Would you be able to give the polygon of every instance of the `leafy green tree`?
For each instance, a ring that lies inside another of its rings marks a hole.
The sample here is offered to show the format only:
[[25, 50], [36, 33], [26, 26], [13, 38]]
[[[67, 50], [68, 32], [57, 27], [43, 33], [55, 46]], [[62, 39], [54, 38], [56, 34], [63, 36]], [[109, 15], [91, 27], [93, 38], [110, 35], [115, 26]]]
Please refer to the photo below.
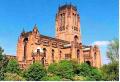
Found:
[[0, 80], [3, 80], [4, 78], [4, 74], [6, 66], [7, 66], [8, 60], [4, 53], [4, 51], [0, 46]]
[[17, 74], [15, 73], [5, 73], [4, 76], [4, 80], [7, 81], [25, 81], [25, 79]]
[[42, 77], [46, 76], [47, 72], [46, 71], [40, 63], [33, 63], [24, 73], [24, 76], [26, 79], [27, 80], [31, 81], [29, 80], [33, 81], [37, 81], [41, 80]]
[[119, 79], [119, 63], [117, 62], [113, 62], [106, 65], [103, 65], [101, 68], [102, 75], [102, 79], [106, 81], [108, 81], [112, 80], [110, 81], [114, 80], [118, 81]]
[[99, 70], [96, 68], [90, 66], [86, 63], [81, 63], [83, 64], [80, 64], [77, 68], [78, 75], [81, 76], [85, 77], [85, 80], [98, 80], [96, 81], [101, 80], [101, 76], [102, 78], [101, 74], [100, 70]]
[[19, 65], [17, 61], [18, 60], [12, 59], [11, 60], [10, 59], [6, 68], [6, 71], [12, 73], [18, 73], [16, 74], [20, 73], [20, 70]]
[[112, 62], [117, 61], [119, 61], [119, 39], [113, 39], [115, 40], [111, 41], [109, 45], [108, 44], [107, 56]]
[[82, 76], [89, 76], [91, 73], [91, 68], [88, 64], [84, 63], [81, 63], [77, 68], [77, 70], [79, 74], [77, 75]]
[[62, 77], [63, 78], [70, 79], [74, 76], [74, 72], [73, 67], [70, 61], [64, 60], [60, 61], [59, 63], [55, 64], [51, 64], [48, 68], [48, 72], [53, 73], [57, 75]]

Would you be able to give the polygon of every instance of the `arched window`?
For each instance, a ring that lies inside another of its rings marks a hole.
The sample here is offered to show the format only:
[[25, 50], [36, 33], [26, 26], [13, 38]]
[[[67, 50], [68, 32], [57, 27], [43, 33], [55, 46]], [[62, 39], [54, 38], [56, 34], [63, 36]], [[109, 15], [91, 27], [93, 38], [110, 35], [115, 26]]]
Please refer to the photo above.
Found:
[[52, 61], [54, 64], [54, 50], [52, 48]]
[[47, 52], [46, 48], [43, 48], [43, 54], [45, 58], [46, 56], [46, 50]]
[[78, 42], [78, 36], [76, 34], [74, 37], [74, 41], [77, 42]]
[[62, 51], [60, 51], [59, 56], [59, 60], [61, 60]]
[[80, 55], [80, 50], [78, 48], [77, 53], [77, 60], [79, 63]]
[[26, 58], [26, 48], [28, 40], [28, 38], [24, 38], [23, 43], [24, 41], [24, 51], [23, 60], [27, 59]]
[[40, 49], [37, 49], [37, 54], [40, 54]]
[[94, 54], [94, 59], [96, 59], [96, 51]]
[[91, 62], [89, 61], [84, 62], [91, 66]]

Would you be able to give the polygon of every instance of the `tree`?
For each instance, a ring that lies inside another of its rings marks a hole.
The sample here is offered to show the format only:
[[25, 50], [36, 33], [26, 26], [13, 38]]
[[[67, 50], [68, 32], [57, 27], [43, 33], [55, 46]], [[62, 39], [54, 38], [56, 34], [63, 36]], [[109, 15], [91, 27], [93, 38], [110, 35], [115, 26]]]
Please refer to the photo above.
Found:
[[41, 80], [42, 77], [46, 76], [47, 72], [46, 71], [40, 63], [33, 63], [24, 73], [24, 76], [26, 79], [27, 80], [31, 81], [29, 80], [33, 81], [37, 81]]
[[10, 59], [6, 68], [6, 71], [12, 73], [18, 73], [16, 74], [20, 73], [20, 70], [19, 65], [17, 61], [17, 60], [14, 59]]
[[0, 46], [0, 80], [3, 80], [4, 78], [4, 74], [6, 66], [7, 66], [8, 60], [4, 53], [4, 51]]
[[113, 39], [115, 40], [111, 41], [109, 45], [108, 44], [107, 56], [112, 62], [117, 61], [119, 61], [119, 40], [117, 39]]
[[101, 68], [102, 75], [102, 79], [106, 81], [108, 81], [112, 80], [110, 81], [114, 80], [119, 81], [119, 63], [117, 62], [113, 62], [106, 65], [103, 65]]
[[85, 80], [97, 80], [97, 81], [101, 80], [101, 72], [96, 68], [89, 66], [87, 63], [83, 63], [81, 64], [77, 67], [78, 75], [81, 76], [85, 77]]
[[48, 72], [53, 73], [57, 75], [63, 77], [61, 78], [72, 79], [73, 75], [74, 77], [74, 72], [73, 67], [70, 61], [64, 60], [60, 61], [59, 63], [55, 64], [51, 64], [48, 68]]

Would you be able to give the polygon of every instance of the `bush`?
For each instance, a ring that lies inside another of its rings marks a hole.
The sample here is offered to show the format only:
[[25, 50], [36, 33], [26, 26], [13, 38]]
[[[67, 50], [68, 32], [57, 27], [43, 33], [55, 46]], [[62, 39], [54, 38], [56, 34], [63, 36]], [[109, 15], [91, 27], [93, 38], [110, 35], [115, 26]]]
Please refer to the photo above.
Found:
[[92, 67], [85, 63], [81, 63], [83, 64], [78, 65], [77, 70], [79, 76], [81, 76], [85, 77], [85, 80], [98, 80], [96, 81], [101, 80], [101, 76], [102, 78], [101, 73], [97, 68]]
[[56, 64], [51, 64], [48, 68], [48, 72], [53, 73], [64, 78], [71, 79], [73, 77], [74, 73], [73, 67], [70, 61], [63, 60], [58, 63]]
[[11, 60], [10, 59], [6, 68], [6, 71], [12, 73], [18, 73], [16, 74], [20, 73], [20, 70], [19, 65], [17, 61], [18, 60], [12, 59]]
[[6, 81], [25, 81], [25, 79], [17, 74], [15, 73], [5, 73], [4, 76], [5, 74], [4, 79]]
[[107, 64], [109, 65], [103, 65], [101, 68], [102, 75], [102, 79], [106, 81], [108, 81], [112, 80], [110, 81], [114, 80], [119, 81], [119, 62], [113, 62], [111, 63]]
[[25, 80], [38, 81], [43, 77], [46, 76], [46, 71], [41, 64], [37, 63], [32, 64], [24, 73], [24, 77], [27, 79]]

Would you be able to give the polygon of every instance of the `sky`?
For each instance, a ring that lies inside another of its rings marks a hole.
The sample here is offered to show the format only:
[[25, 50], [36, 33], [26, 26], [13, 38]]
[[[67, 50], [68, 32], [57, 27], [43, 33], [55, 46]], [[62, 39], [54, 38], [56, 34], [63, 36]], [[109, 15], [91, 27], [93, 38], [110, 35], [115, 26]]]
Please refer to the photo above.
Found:
[[33, 28], [35, 24], [37, 24], [40, 34], [53, 37], [55, 36], [55, 16], [58, 10], [58, 7], [61, 5], [68, 3], [70, 3], [76, 6], [80, 17], [81, 30], [82, 42], [85, 45], [92, 45], [96, 44], [99, 45], [101, 52], [102, 59], [102, 63], [105, 64], [109, 62], [108, 58], [106, 57], [106, 53], [107, 45], [110, 43], [108, 42], [114, 39], [114, 38], [118, 38], [118, 13], [118, 0], [0, 0], [0, 45], [4, 50], [5, 54], [16, 55], [16, 47], [18, 39], [19, 36], [23, 29], [24, 27], [25, 31], [31, 31]]

